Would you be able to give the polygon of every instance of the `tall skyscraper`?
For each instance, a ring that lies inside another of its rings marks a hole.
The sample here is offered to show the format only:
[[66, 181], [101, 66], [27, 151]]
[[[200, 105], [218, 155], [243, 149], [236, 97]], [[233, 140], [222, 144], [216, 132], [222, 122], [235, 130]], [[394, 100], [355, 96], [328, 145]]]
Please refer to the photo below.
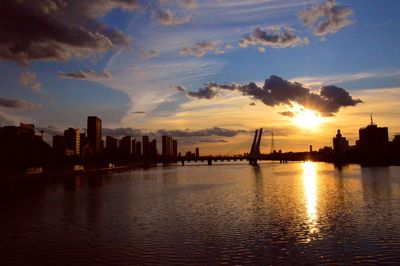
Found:
[[373, 123], [372, 116], [371, 117], [371, 123], [365, 128], [359, 129], [359, 148], [361, 155], [363, 161], [372, 162], [376, 162], [384, 160], [387, 154], [388, 144], [389, 144], [388, 129], [387, 127], [379, 127]]
[[136, 139], [133, 139], [131, 142], [131, 146], [132, 156], [135, 157], [136, 155]]
[[173, 140], [171, 136], [164, 136], [166, 135], [162, 136], [162, 155], [164, 158], [168, 158], [173, 156]]
[[75, 156], [80, 156], [80, 133], [79, 129], [70, 128], [64, 131], [64, 136], [65, 148], [71, 151], [72, 151]]
[[334, 154], [338, 156], [342, 156], [346, 154], [348, 150], [348, 142], [346, 138], [344, 137], [342, 137], [342, 135], [339, 129], [338, 128], [336, 136], [333, 139], [333, 146]]
[[119, 152], [123, 155], [127, 156], [131, 154], [131, 136], [124, 136], [119, 142]]
[[101, 134], [102, 127], [102, 123], [101, 119], [95, 116], [89, 116], [87, 120], [87, 131], [88, 139], [89, 143], [92, 148], [95, 155], [101, 154], [102, 150], [102, 132]]
[[141, 157], [142, 155], [142, 148], [141, 150], [142, 146], [142, 143], [139, 141], [137, 141], [136, 144], [136, 149], [135, 154], [136, 152], [136, 157]]
[[115, 152], [117, 150], [118, 146], [118, 140], [115, 138], [111, 136], [107, 136], [106, 139], [106, 148], [108, 152]]
[[142, 143], [143, 147], [142, 151], [143, 157], [147, 158], [148, 156], [149, 158], [150, 153], [149, 140], [149, 136], [142, 136]]
[[197, 146], [195, 149], [195, 154], [196, 158], [199, 158], [200, 154], [199, 153], [199, 149]]
[[54, 137], [53, 135], [53, 149], [57, 155], [64, 155], [65, 153], [65, 147], [64, 136], [59, 135], [55, 135]]

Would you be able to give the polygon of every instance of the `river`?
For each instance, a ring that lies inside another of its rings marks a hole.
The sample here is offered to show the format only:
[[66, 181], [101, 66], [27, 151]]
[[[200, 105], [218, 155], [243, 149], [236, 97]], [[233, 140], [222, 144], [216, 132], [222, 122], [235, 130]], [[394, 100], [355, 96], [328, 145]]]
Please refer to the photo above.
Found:
[[55, 181], [41, 181], [36, 184], [22, 185], [0, 201], [0, 265], [94, 265], [199, 264], [256, 264], [260, 265], [277, 264], [353, 263], [374, 264], [400, 263], [400, 167], [385, 167], [363, 168], [358, 165], [352, 165], [339, 169], [328, 163], [299, 162], [283, 164], [268, 162], [255, 167], [242, 163], [211, 165], [161, 166], [124, 172], [103, 173], [91, 176], [73, 176]]

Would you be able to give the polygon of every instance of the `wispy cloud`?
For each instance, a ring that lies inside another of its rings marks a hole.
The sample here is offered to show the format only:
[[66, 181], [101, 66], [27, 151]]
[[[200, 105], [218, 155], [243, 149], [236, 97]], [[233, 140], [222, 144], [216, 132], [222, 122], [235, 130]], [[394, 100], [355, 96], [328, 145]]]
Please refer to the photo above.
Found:
[[18, 108], [29, 109], [36, 108], [40, 106], [41, 105], [37, 104], [22, 100], [12, 99], [0, 97], [0, 107], [9, 108]]
[[25, 72], [19, 75], [19, 81], [22, 86], [30, 88], [34, 90], [35, 91], [40, 91], [42, 87], [42, 83], [39, 80], [36, 74], [32, 72]]
[[165, 9], [159, 11], [154, 15], [157, 22], [162, 25], [167, 26], [173, 26], [182, 25], [190, 22], [192, 18], [190, 15], [184, 14], [180, 15], [176, 14], [172, 11], [169, 9]]
[[97, 81], [111, 79], [112, 77], [111, 73], [107, 70], [105, 70], [101, 73], [97, 73], [97, 72], [93, 70], [88, 69], [86, 70], [80, 70], [73, 72], [67, 73], [60, 71], [58, 74], [59, 77], [65, 79], [75, 79], [80, 80]]
[[344, 6], [338, 5], [335, 0], [328, 0], [324, 3], [315, 5], [311, 10], [304, 10], [299, 13], [299, 17], [305, 26], [312, 28], [315, 35], [318, 36], [323, 36], [334, 33], [343, 28], [354, 23], [349, 17], [353, 14], [353, 10], [348, 7]]
[[218, 47], [218, 42], [200, 42], [195, 45], [196, 46], [190, 47], [184, 47], [180, 49], [180, 54], [183, 55], [190, 55], [198, 57], [202, 57], [207, 54], [205, 53], [212, 52], [215, 54], [222, 54], [225, 52]]

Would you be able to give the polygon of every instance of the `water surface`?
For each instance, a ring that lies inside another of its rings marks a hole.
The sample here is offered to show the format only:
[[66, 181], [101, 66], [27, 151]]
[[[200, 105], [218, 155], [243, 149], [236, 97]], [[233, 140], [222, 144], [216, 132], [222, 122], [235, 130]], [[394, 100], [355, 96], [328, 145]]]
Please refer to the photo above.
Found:
[[312, 263], [375, 264], [400, 262], [400, 167], [361, 168], [357, 165], [351, 165], [340, 170], [327, 163], [263, 163], [258, 168], [243, 164], [174, 166], [139, 169], [127, 172], [101, 174], [94, 176], [75, 176], [52, 182], [44, 181], [13, 189], [12, 196], [2, 197], [0, 203], [0, 261], [2, 265], [15, 264], [67, 265], [202, 264], [306, 264]]

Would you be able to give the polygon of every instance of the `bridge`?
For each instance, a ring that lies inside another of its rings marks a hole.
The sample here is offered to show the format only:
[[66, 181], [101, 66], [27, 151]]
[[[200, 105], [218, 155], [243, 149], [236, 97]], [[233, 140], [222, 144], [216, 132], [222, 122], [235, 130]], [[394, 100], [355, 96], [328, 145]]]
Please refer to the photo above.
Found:
[[[276, 160], [282, 163], [286, 163], [288, 161], [286, 155], [278, 154], [273, 153], [273, 147], [274, 143], [273, 138], [273, 132], [269, 131], [272, 137], [271, 144], [271, 154], [267, 155], [262, 155], [260, 151], [261, 140], [263, 132], [263, 128], [261, 128], [256, 130], [254, 136], [253, 140], [252, 145], [248, 154], [249, 155], [229, 156], [203, 156], [190, 158], [184, 157], [179, 157], [170, 162], [181, 162], [182, 165], [185, 165], [185, 163], [196, 162], [207, 162], [208, 165], [212, 165], [214, 161], [215, 162], [227, 162], [234, 161], [232, 162], [241, 161], [248, 161], [250, 165], [254, 165], [254, 166], [258, 165], [258, 160]], [[291, 157], [292, 160], [303, 160], [303, 158], [297, 158]], [[165, 164], [169, 162], [164, 161]]]

